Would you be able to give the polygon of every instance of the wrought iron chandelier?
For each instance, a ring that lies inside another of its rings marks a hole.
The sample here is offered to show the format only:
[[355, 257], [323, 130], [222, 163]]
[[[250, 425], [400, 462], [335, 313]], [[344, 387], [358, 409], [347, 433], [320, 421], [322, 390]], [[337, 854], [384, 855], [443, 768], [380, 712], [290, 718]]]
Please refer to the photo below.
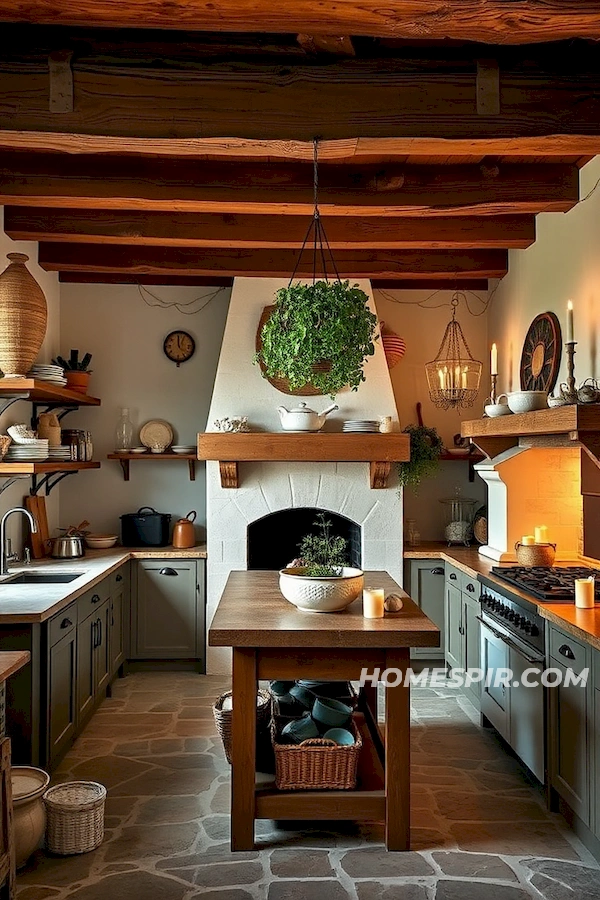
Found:
[[478, 393], [483, 363], [473, 358], [460, 325], [456, 318], [456, 310], [461, 297], [466, 300], [465, 295], [456, 291], [451, 299], [452, 311], [452, 318], [447, 326], [438, 352], [434, 360], [425, 364], [430, 398], [436, 406], [443, 409], [472, 407]]

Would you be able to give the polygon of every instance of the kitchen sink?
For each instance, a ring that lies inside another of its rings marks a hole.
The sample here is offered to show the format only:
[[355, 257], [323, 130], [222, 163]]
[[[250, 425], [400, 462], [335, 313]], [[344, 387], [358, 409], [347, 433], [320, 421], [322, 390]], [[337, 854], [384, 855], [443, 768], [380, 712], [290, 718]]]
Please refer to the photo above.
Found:
[[6, 579], [1, 584], [43, 585], [44, 584], [66, 584], [71, 582], [80, 577], [84, 573], [78, 572], [45, 573], [41, 572], [28, 572], [15, 575]]

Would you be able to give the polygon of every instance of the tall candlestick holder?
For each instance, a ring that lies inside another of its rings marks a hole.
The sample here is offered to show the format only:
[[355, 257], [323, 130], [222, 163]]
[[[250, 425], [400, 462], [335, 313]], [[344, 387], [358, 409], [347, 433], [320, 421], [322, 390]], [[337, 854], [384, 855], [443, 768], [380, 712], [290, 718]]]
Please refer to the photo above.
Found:
[[576, 404], [578, 400], [575, 384], [574, 369], [574, 363], [575, 347], [577, 342], [573, 341], [569, 341], [565, 344], [567, 356], [567, 369], [568, 373], [566, 383], [566, 387], [561, 388], [561, 393], [567, 404]]
[[497, 401], [497, 374], [491, 374], [491, 384], [490, 401], [492, 405], [496, 405]]

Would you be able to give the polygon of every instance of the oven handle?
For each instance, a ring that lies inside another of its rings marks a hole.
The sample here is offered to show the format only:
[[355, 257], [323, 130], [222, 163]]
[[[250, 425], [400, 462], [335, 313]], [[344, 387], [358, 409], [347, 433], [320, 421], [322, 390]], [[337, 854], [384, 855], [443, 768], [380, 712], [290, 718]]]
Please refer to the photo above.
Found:
[[534, 657], [528, 654], [506, 636], [492, 627], [489, 622], [481, 617], [477, 617], [477, 621], [484, 626], [497, 638], [507, 645], [511, 649], [518, 653], [530, 664], [540, 664], [545, 662], [545, 657]]

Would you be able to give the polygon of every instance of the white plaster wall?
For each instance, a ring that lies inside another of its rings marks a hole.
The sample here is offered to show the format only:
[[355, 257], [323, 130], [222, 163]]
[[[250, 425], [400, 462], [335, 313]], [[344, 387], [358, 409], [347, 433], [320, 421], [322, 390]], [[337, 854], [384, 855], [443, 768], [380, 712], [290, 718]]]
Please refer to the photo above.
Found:
[[[347, 516], [361, 525], [363, 565], [366, 569], [384, 569], [402, 583], [402, 502], [396, 478], [392, 476], [386, 490], [370, 490], [368, 463], [305, 463], [269, 462], [240, 464], [241, 487], [236, 490], [221, 488], [217, 462], [208, 462], [207, 470], [208, 584], [208, 619], [210, 623], [230, 570], [247, 568], [247, 525], [271, 512], [302, 506], [318, 507]], [[280, 431], [280, 422], [275, 407], [296, 405], [299, 399], [281, 394], [266, 381], [253, 363], [256, 331], [263, 308], [271, 302], [277, 289], [288, 284], [281, 279], [235, 279], [209, 416], [209, 430], [217, 417], [241, 414], [248, 415], [250, 424], [257, 430]], [[327, 422], [330, 430], [340, 430], [342, 420], [349, 417], [377, 417], [390, 414], [397, 420], [396, 406], [382, 346], [378, 342], [375, 355], [365, 365], [366, 380], [356, 392], [344, 391], [335, 399], [341, 410]], [[209, 647], [207, 664], [209, 672], [229, 671], [229, 651]], [[328, 405], [328, 398], [305, 398], [312, 407], [319, 409]], [[371, 307], [375, 310], [370, 284], [363, 281], [360, 285], [370, 298]]]
[[[61, 347], [63, 355], [73, 348], [93, 353], [90, 392], [102, 400], [100, 408], [82, 409], [66, 421], [93, 433], [96, 458], [103, 462], [100, 471], [83, 472], [61, 484], [61, 518], [64, 525], [87, 518], [94, 530], [120, 532], [120, 516], [147, 504], [176, 518], [197, 509], [197, 538], [204, 540], [205, 512], [205, 477], [203, 464], [198, 462], [195, 482], [189, 481], [187, 462], [131, 462], [129, 483], [124, 482], [119, 462], [106, 460], [106, 455], [114, 449], [114, 434], [121, 407], [128, 406], [134, 426], [134, 440], [136, 444], [139, 427], [150, 418], [164, 418], [174, 427], [176, 443], [195, 444], [197, 431], [204, 431], [229, 298], [229, 290], [224, 290], [202, 311], [193, 315], [183, 314], [176, 309], [151, 308], [142, 300], [137, 286], [62, 284], [61, 289]], [[163, 341], [168, 332], [181, 328], [192, 334], [197, 345], [194, 356], [178, 368], [163, 354]], [[161, 300], [186, 302], [214, 292], [214, 287], [149, 287]]]
[[[13, 241], [4, 233], [3, 222], [3, 207], [0, 207], [0, 273], [9, 264], [6, 255], [11, 252], [22, 252], [27, 254], [30, 258], [27, 264], [29, 270], [40, 285], [45, 294], [48, 308], [48, 322], [46, 336], [37, 360], [47, 362], [59, 351], [59, 285], [56, 273], [47, 273], [37, 265], [38, 246], [35, 242]], [[6, 428], [13, 424], [23, 422], [29, 424], [32, 407], [28, 402], [20, 402], [10, 407], [0, 418], [0, 433], [6, 433]], [[28, 492], [30, 481], [24, 480], [15, 484], [0, 495], [0, 515], [13, 506], [21, 506]], [[8, 533], [13, 541], [13, 548], [22, 553], [22, 540], [25, 519], [13, 515]], [[59, 514], [59, 494], [57, 489], [47, 499], [49, 525], [52, 529], [57, 526]]]

